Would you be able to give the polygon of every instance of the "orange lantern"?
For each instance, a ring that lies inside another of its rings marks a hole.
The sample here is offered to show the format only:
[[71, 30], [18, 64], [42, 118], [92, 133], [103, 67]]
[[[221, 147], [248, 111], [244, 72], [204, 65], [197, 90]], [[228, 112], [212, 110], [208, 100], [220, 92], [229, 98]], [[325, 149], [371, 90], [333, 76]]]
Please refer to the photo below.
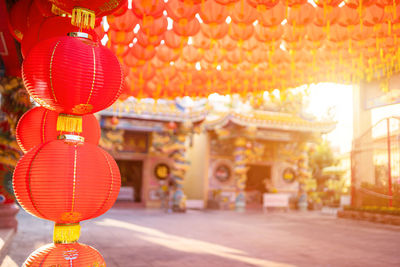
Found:
[[200, 30], [200, 24], [196, 17], [193, 19], [189, 21], [185, 20], [181, 20], [178, 22], [174, 21], [173, 24], [173, 31], [178, 35], [187, 37], [196, 35]]
[[201, 24], [201, 31], [204, 35], [205, 36], [211, 39], [216, 40], [221, 39], [227, 34], [229, 30], [229, 25], [226, 23], [224, 22], [220, 24]]
[[140, 26], [140, 30], [146, 34], [146, 35], [151, 36], [160, 35], [167, 31], [168, 24], [167, 17], [163, 16], [160, 17], [155, 19], [143, 19], [139, 21]]
[[240, 0], [240, 1], [234, 4], [231, 16], [233, 22], [238, 23], [250, 24], [254, 22], [257, 18], [257, 11], [255, 8], [248, 4], [246, 0]]
[[123, 15], [119, 16], [114, 16], [112, 15], [107, 17], [107, 21], [111, 29], [118, 31], [129, 32], [127, 31], [132, 31], [137, 24], [138, 24], [139, 20], [132, 11], [128, 9]]
[[182, 58], [187, 62], [190, 63], [194, 63], [198, 61], [199, 61], [202, 56], [199, 52], [199, 50], [193, 46], [192, 45], [188, 45], [183, 48]]
[[280, 25], [285, 18], [286, 14], [286, 9], [285, 5], [281, 2], [278, 3], [278, 4], [273, 7], [269, 9], [258, 12], [258, 20], [262, 25], [267, 27], [272, 26]]
[[43, 246], [31, 254], [28, 258], [23, 265], [27, 267], [54, 266], [68, 266], [73, 267], [86, 266], [90, 266], [105, 267], [106, 265], [104, 260], [100, 253], [95, 249], [89, 246], [83, 244], [77, 243], [73, 243], [69, 244], [50, 244]]
[[165, 44], [158, 46], [156, 50], [156, 54], [157, 58], [161, 60], [163, 62], [168, 63], [172, 61], [174, 61], [179, 57], [179, 53], [177, 53], [172, 49]]
[[218, 3], [213, 0], [208, 0], [204, 3], [202, 3], [199, 12], [199, 14], [204, 23], [208, 24], [213, 23], [219, 24], [225, 22], [226, 18], [228, 15], [228, 11], [226, 7]]
[[377, 5], [371, 5], [365, 8], [365, 14], [363, 18], [363, 21], [364, 25], [371, 26], [375, 26], [373, 25], [379, 24], [383, 22], [384, 14], [384, 9], [381, 7]]
[[33, 215], [43, 219], [54, 221], [58, 224], [75, 224], [81, 221], [97, 217], [104, 213], [112, 206], [116, 199], [120, 188], [120, 175], [118, 167], [115, 161], [106, 151], [91, 143], [83, 143], [74, 139], [56, 140], [47, 142], [34, 147], [20, 159], [15, 169], [13, 179], [14, 192], [18, 201], [25, 210]]
[[237, 41], [241, 41], [249, 39], [253, 34], [254, 32], [254, 27], [251, 23], [250, 25], [242, 24], [231, 23], [231, 31], [229, 32], [229, 36], [233, 39]]
[[90, 114], [82, 117], [82, 133], [70, 133], [57, 131], [57, 119], [59, 114], [53, 111], [51, 111], [42, 107], [35, 107], [24, 114], [19, 121], [16, 130], [16, 138], [20, 148], [25, 153], [35, 146], [49, 141], [56, 140], [61, 134], [76, 134], [82, 136], [86, 142], [92, 143], [97, 145], [99, 141], [101, 133], [99, 124], [94, 115]]
[[314, 20], [315, 13], [315, 9], [314, 8], [311, 4], [307, 3], [304, 3], [306, 4], [292, 6], [288, 11], [288, 16], [287, 20], [290, 25], [297, 26], [301, 26], [306, 25], [310, 23]]
[[112, 44], [118, 44], [127, 46], [132, 42], [135, 37], [135, 33], [132, 31], [126, 31], [128, 32], [122, 31], [116, 31], [112, 29], [109, 29], [107, 33], [109, 40], [111, 43]]
[[174, 21], [178, 22], [182, 19], [188, 21], [194, 19], [196, 14], [199, 12], [199, 6], [195, 5], [193, 5], [187, 1], [171, 0], [169, 0], [166, 5], [166, 9], [168, 16], [174, 20]]
[[162, 0], [132, 0], [132, 10], [136, 15], [137, 16], [142, 19], [146, 19], [146, 17], [150, 17], [155, 18], [161, 17], [165, 8], [165, 2]]
[[317, 7], [315, 10], [315, 17], [314, 24], [318, 26], [329, 26], [335, 24], [338, 20], [340, 16], [340, 9], [341, 8], [337, 7], [327, 6], [329, 7]]
[[164, 36], [162, 35], [158, 35], [152, 36], [146, 35], [143, 31], [139, 31], [136, 37], [137, 37], [137, 41], [141, 46], [145, 47], [150, 46], [154, 46], [154, 47], [158, 46], [161, 42]]
[[181, 49], [187, 43], [188, 37], [184, 36], [177, 35], [174, 31], [167, 31], [166, 33], [165, 31], [164, 38], [165, 44], [169, 47], [173, 49]]

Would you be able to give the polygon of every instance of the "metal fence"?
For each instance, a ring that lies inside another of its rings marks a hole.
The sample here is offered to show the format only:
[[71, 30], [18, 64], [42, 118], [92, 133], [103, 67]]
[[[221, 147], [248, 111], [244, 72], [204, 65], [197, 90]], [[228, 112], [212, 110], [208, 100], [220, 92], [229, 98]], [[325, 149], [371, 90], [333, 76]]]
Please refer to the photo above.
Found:
[[400, 207], [400, 117], [389, 117], [379, 121], [371, 127], [361, 136], [353, 141], [353, 146], [351, 155], [352, 185], [352, 206], [393, 206]]

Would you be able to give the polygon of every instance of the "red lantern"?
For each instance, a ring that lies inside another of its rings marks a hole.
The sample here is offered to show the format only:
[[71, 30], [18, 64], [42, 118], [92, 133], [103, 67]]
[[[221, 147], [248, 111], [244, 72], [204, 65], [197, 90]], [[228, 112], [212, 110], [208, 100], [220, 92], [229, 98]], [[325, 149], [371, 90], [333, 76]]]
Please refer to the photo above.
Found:
[[[74, 26], [69, 23], [70, 19], [66, 17], [60, 17], [57, 16], [53, 17], [47, 18], [42, 21], [31, 26], [27, 32], [25, 33], [21, 43], [21, 51], [23, 56], [26, 57], [29, 52], [38, 42], [55, 37], [61, 36], [65, 36], [71, 32], [78, 32], [80, 31], [79, 27]], [[98, 41], [97, 34], [92, 30], [86, 30], [86, 32], [92, 36], [94, 41]]]
[[112, 16], [112, 15], [107, 17], [107, 21], [109, 24], [110, 28], [115, 30], [118, 31], [122, 31], [126, 32], [128, 31], [132, 31], [137, 24], [138, 24], [139, 20], [134, 14], [131, 10], [127, 10], [123, 15], [119, 16]]
[[196, 5], [191, 5], [184, 1], [174, 0], [169, 0], [166, 5], [166, 10], [168, 14], [169, 17], [178, 22], [181, 19], [192, 20], [199, 11], [199, 7]]
[[202, 2], [201, 7], [199, 13], [200, 16], [203, 21], [203, 23], [209, 24], [211, 23], [215, 23], [219, 24], [225, 22], [226, 18], [228, 15], [228, 9], [224, 6], [220, 4], [219, 4], [213, 0], [209, 0], [204, 3], [204, 5]]
[[275, 26], [281, 24], [281, 22], [285, 19], [286, 9], [285, 5], [281, 2], [280, 2], [272, 8], [266, 10], [261, 12], [258, 12], [258, 17], [259, 23], [260, 23], [264, 26]]
[[175, 49], [179, 49], [183, 47], [187, 42], [187, 37], [185, 36], [181, 36], [176, 34], [172, 31], [166, 31], [164, 37], [165, 44], [170, 48]]
[[173, 24], [173, 31], [177, 34], [181, 36], [187, 36], [185, 37], [196, 35], [200, 30], [200, 24], [196, 17], [193, 19], [189, 21], [185, 20], [181, 20], [178, 22], [174, 21]]
[[[16, 138], [21, 150], [25, 153], [35, 146], [50, 141], [55, 140], [62, 134], [69, 134], [57, 131], [57, 123], [58, 113], [49, 110], [42, 107], [35, 107], [24, 114], [18, 123], [16, 130]], [[82, 132], [80, 135], [85, 138], [85, 142], [92, 143], [98, 145], [101, 133], [99, 124], [94, 115], [90, 114], [82, 117]], [[69, 133], [73, 135], [77, 133]]]
[[20, 159], [14, 171], [13, 184], [17, 200], [25, 210], [35, 216], [61, 224], [70, 224], [97, 217], [104, 213], [112, 206], [116, 199], [120, 188], [120, 175], [118, 167], [112, 156], [96, 145], [89, 143], [84, 143], [68, 140], [54, 140], [34, 147]]
[[135, 14], [140, 18], [150, 17], [157, 18], [162, 16], [165, 8], [165, 4], [163, 0], [133, 0], [132, 3], [132, 9]]
[[16, 40], [21, 41], [23, 37], [24, 34], [28, 28], [27, 22], [26, 18], [28, 17], [29, 11], [33, 3], [33, 0], [20, 0], [13, 5], [9, 13], [9, 20], [8, 18], [11, 35], [12, 34], [15, 38]]
[[229, 30], [229, 25], [226, 23], [224, 22], [220, 24], [201, 24], [201, 32], [207, 37], [215, 40], [222, 39], [227, 34]]
[[257, 10], [253, 7], [247, 3], [248, 2], [244, 0], [240, 0], [240, 1], [234, 4], [233, 9], [231, 16], [233, 22], [238, 23], [250, 24], [254, 22], [257, 18]]
[[71, 267], [88, 266], [105, 267], [106, 265], [104, 260], [100, 253], [95, 249], [87, 245], [82, 244], [78, 243], [73, 243], [69, 244], [50, 244], [43, 246], [31, 254], [22, 266], [30, 267], [51, 266], [69, 266]]
[[231, 31], [229, 32], [229, 36], [233, 39], [237, 41], [241, 41], [249, 39], [253, 34], [254, 30], [254, 26], [252, 24], [246, 25], [248, 24], [241, 24], [231, 23]]
[[70, 37], [66, 37], [52, 38], [39, 43], [30, 52], [23, 64], [22, 72], [25, 85], [30, 95], [41, 105], [49, 109], [62, 113], [80, 115], [93, 113], [106, 108], [112, 104], [118, 97], [121, 91], [123, 80], [123, 75], [121, 67], [115, 55], [108, 49], [86, 39]]

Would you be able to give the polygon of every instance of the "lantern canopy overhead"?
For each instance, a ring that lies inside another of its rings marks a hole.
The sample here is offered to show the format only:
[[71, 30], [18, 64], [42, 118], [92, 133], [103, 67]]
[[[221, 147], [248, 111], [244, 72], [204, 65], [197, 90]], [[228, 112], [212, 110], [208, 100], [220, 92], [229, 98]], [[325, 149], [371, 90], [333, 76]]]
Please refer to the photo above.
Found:
[[166, 1], [132, 1], [132, 9], [128, 9], [121, 15], [114, 14], [107, 17], [109, 24], [107, 46], [113, 50], [129, 72], [122, 97], [132, 96], [136, 97], [171, 98], [179, 96], [195, 96], [203, 97], [216, 92], [223, 94], [239, 93], [244, 94], [276, 89], [283, 90], [301, 85], [321, 82], [354, 83], [376, 79], [388, 79], [400, 69], [399, 60], [398, 37], [400, 33], [400, 6], [398, 1], [311, 1], [282, 1], [278, 0], [258, 1], [250, 0], [228, 1], [215, 0], [191, 1], [170, 0]]

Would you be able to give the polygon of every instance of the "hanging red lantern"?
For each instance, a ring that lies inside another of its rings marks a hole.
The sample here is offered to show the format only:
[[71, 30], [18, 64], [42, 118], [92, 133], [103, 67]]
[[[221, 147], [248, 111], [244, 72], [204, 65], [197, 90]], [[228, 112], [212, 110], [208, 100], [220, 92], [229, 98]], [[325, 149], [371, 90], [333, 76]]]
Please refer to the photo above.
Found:
[[187, 43], [188, 37], [184, 36], [177, 35], [174, 31], [166, 31], [164, 35], [164, 40], [166, 45], [171, 48], [174, 49], [181, 49]]
[[338, 23], [342, 26], [346, 27], [349, 26], [353, 26], [359, 24], [360, 20], [360, 12], [359, 12], [355, 9], [348, 7], [350, 6], [344, 5], [345, 6], [341, 7], [340, 16]]
[[212, 23], [216, 23], [219, 24], [225, 22], [226, 18], [228, 15], [228, 11], [226, 7], [220, 4], [219, 4], [213, 0], [207, 0], [206, 2], [201, 4], [199, 12], [199, 14], [203, 22], [204, 23], [208, 24]]
[[274, 26], [281, 24], [284, 19], [285, 19], [286, 13], [286, 8], [284, 4], [283, 4], [281, 0], [278, 4], [271, 8], [266, 10], [260, 11], [258, 13], [258, 17], [257, 15], [258, 20], [262, 25], [267, 27]]
[[338, 20], [340, 16], [340, 8], [338, 7], [327, 6], [325, 7], [319, 7], [315, 8], [315, 17], [314, 24], [318, 26], [329, 26], [335, 24]]
[[66, 12], [72, 15], [71, 22], [74, 25], [84, 28], [94, 28], [96, 21], [96, 17], [101, 17], [112, 13], [120, 7], [125, 4], [126, 0], [115, 0], [111, 1], [107, 0], [76, 0], [72, 1], [68, 0], [49, 0], [52, 4], [52, 12], [56, 14], [60, 11], [62, 12]]
[[211, 40], [208, 38], [200, 31], [199, 33], [194, 36], [193, 35], [192, 41], [193, 39], [193, 46], [197, 47], [195, 48], [207, 49], [211, 48], [212, 44], [211, 45]]
[[166, 5], [166, 10], [168, 14], [169, 17], [178, 22], [182, 19], [186, 19], [188, 21], [194, 19], [196, 14], [199, 12], [199, 6], [189, 4], [188, 2], [176, 0], [169, 0]]
[[23, 64], [22, 72], [25, 85], [31, 97], [41, 105], [56, 112], [79, 115], [93, 113], [106, 108], [112, 104], [118, 97], [121, 91], [123, 80], [123, 75], [121, 67], [117, 59], [111, 51], [88, 39], [71, 37], [66, 36], [46, 40], [39, 43], [32, 49]]
[[140, 31], [139, 31], [136, 37], [137, 37], [137, 41], [141, 46], [145, 47], [149, 46], [153, 46], [155, 47], [159, 45], [163, 39], [164, 36], [163, 35], [159, 35], [151, 36], [145, 34], [144, 32]]
[[82, 133], [70, 133], [57, 131], [57, 119], [59, 114], [53, 111], [40, 107], [35, 107], [24, 114], [19, 121], [16, 130], [16, 138], [19, 146], [24, 153], [25, 153], [35, 146], [41, 144], [57, 139], [57, 137], [63, 134], [77, 134], [83, 137], [86, 142], [92, 143], [98, 145], [101, 133], [99, 124], [94, 115], [90, 114], [82, 117]]
[[120, 184], [120, 175], [118, 167], [112, 156], [95, 144], [66, 139], [46, 142], [33, 148], [20, 159], [14, 171], [13, 184], [17, 200], [26, 211], [40, 218], [53, 221], [59, 224], [72, 224], [97, 217], [106, 212], [114, 203], [119, 192]]
[[144, 47], [137, 43], [136, 43], [129, 49], [128, 53], [129, 55], [129, 53], [135, 57], [140, 60], [146, 61], [150, 60], [155, 56], [156, 52], [155, 48], [152, 46], [150, 46]]
[[248, 24], [241, 24], [231, 23], [230, 25], [231, 27], [231, 31], [230, 29], [229, 36], [234, 40], [239, 41], [243, 41], [248, 39], [253, 35], [254, 31], [254, 27], [252, 24], [246, 25]]
[[257, 18], [257, 11], [255, 8], [248, 4], [246, 0], [240, 0], [240, 1], [234, 4], [231, 16], [232, 21], [236, 23], [240, 23], [249, 24], [253, 23]]
[[370, 6], [365, 8], [365, 14], [363, 18], [363, 21], [364, 25], [371, 26], [375, 26], [373, 25], [379, 24], [383, 22], [384, 14], [384, 9], [381, 7], [377, 5], [370, 5]]
[[315, 3], [316, 4], [320, 7], [325, 7], [327, 6], [336, 7], [344, 0], [313, 0]]
[[132, 3], [132, 10], [138, 17], [142, 19], [146, 17], [150, 17], [157, 18], [162, 16], [165, 8], [165, 4], [163, 0], [133, 0]]
[[155, 74], [155, 70], [154, 68], [149, 61], [144, 64], [144, 65], [139, 67], [135, 67], [131, 68], [128, 77], [134, 76], [139, 79], [145, 80], [149, 80], [153, 78]]
[[158, 59], [165, 63], [170, 63], [168, 62], [174, 61], [179, 57], [180, 53], [174, 52], [176, 51], [172, 49], [165, 44], [157, 47], [156, 52], [157, 50], [156, 55]]
[[199, 61], [202, 56], [198, 49], [191, 45], [188, 45], [183, 48], [182, 58], [188, 63], [194, 63], [198, 61]]
[[201, 31], [204, 35], [205, 36], [211, 39], [216, 40], [224, 38], [224, 36], [226, 36], [229, 30], [229, 25], [226, 23], [224, 22], [220, 24], [201, 24]]
[[247, 0], [248, 3], [252, 6], [258, 10], [264, 10], [269, 9], [273, 7], [279, 3], [281, 1], [279, 0]]
[[178, 22], [174, 21], [173, 24], [173, 31], [177, 34], [181, 36], [187, 36], [185, 37], [196, 35], [200, 30], [200, 24], [196, 17], [193, 19], [189, 21], [185, 20], [181, 20]]
[[360, 6], [364, 7], [372, 5], [377, 0], [345, 0], [346, 5], [354, 9], [358, 8]]
[[223, 38], [219, 40], [218, 41], [218, 45], [225, 50], [230, 51], [231, 51], [237, 48], [237, 41], [233, 40], [232, 38], [227, 35]]
[[70, 244], [49, 244], [41, 247], [32, 253], [28, 258], [23, 265], [27, 267], [54, 266], [68, 266], [72, 267], [87, 266], [105, 267], [106, 265], [104, 260], [100, 253], [95, 249], [87, 245], [82, 244], [78, 243], [72, 243]]
[[146, 35], [151, 36], [160, 35], [167, 31], [168, 24], [167, 17], [165, 16], [161, 16], [161, 17], [154, 19], [143, 19], [139, 21], [140, 26], [140, 30], [146, 34]]
[[278, 41], [282, 36], [284, 31], [282, 25], [278, 25], [273, 27], [265, 27], [260, 24], [259, 24], [255, 26], [255, 38], [256, 38], [261, 42], [265, 42]]
[[15, 3], [12, 7], [9, 13], [9, 18], [8, 20], [10, 29], [10, 33], [13, 35], [16, 40], [20, 42], [23, 38], [24, 33], [27, 31], [28, 27], [26, 19], [20, 19], [23, 18], [27, 18], [31, 7], [33, 3], [33, 0], [20, 0]]
[[112, 29], [109, 29], [107, 33], [109, 40], [110, 43], [111, 41], [111, 44], [116, 44], [128, 46], [131, 43], [135, 37], [135, 33], [132, 31], [126, 31], [128, 32], [122, 31], [116, 31]]
[[314, 8], [311, 4], [307, 3], [305, 3], [305, 4], [292, 6], [288, 11], [288, 16], [287, 20], [288, 24], [295, 26], [301, 26], [306, 25], [310, 23], [314, 20], [315, 13], [315, 9]]
[[112, 15], [107, 17], [107, 21], [111, 29], [118, 31], [129, 32], [127, 31], [132, 31], [138, 23], [139, 21], [138, 17], [136, 17], [132, 10], [127, 10], [123, 15], [119, 16], [114, 16]]

